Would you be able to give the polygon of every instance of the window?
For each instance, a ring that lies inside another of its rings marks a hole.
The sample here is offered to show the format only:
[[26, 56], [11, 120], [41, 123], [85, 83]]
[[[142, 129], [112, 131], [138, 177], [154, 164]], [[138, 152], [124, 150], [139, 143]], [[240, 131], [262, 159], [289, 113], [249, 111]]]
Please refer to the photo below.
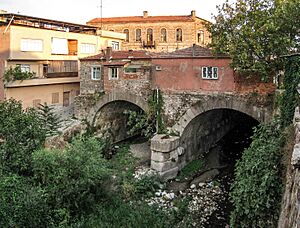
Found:
[[66, 39], [62, 38], [54, 38], [53, 36], [51, 43], [52, 49], [51, 53], [54, 54], [75, 55], [77, 55], [77, 40]]
[[96, 45], [94, 44], [87, 43], [83, 43], [80, 45], [80, 49], [81, 53], [86, 54], [92, 54], [96, 52]]
[[127, 73], [137, 73], [137, 68], [127, 67], [125, 69], [124, 67], [124, 72]]
[[52, 44], [51, 42], [52, 48], [52, 52], [50, 53], [55, 54], [68, 54], [68, 43], [67, 39], [57, 38], [52, 38]]
[[29, 51], [42, 52], [43, 50], [43, 40], [35, 39], [21, 39], [21, 43], [20, 47], [21, 51]]
[[128, 42], [129, 42], [129, 30], [128, 29], [124, 29], [123, 33], [127, 34], [126, 35], [126, 37], [125, 41]]
[[178, 42], [182, 42], [182, 29], [178, 28], [177, 30], [176, 28], [176, 41]]
[[165, 28], [161, 29], [161, 42], [167, 42], [167, 32]]
[[148, 30], [147, 28], [147, 44], [150, 45], [153, 43], [153, 31], [150, 27]]
[[109, 68], [109, 78], [112, 79], [118, 79], [118, 68], [116, 67], [111, 67], [113, 68]]
[[20, 67], [21, 71], [21, 72], [25, 73], [26, 72], [30, 72], [30, 65], [26, 64], [17, 64], [17, 67]]
[[120, 50], [120, 47], [119, 42], [113, 41], [111, 41], [111, 44], [112, 50]]
[[136, 40], [137, 42], [141, 42], [142, 41], [141, 36], [141, 29], [136, 29]]
[[218, 67], [202, 67], [202, 78], [205, 79], [218, 79]]
[[94, 80], [100, 80], [101, 78], [101, 66], [94, 66], [92, 67], [91, 68], [91, 79]]
[[56, 104], [59, 103], [59, 94], [57, 91], [56, 93], [52, 93], [52, 104]]
[[202, 30], [200, 30], [197, 35], [197, 40], [200, 45], [203, 45], [204, 43], [204, 31]]

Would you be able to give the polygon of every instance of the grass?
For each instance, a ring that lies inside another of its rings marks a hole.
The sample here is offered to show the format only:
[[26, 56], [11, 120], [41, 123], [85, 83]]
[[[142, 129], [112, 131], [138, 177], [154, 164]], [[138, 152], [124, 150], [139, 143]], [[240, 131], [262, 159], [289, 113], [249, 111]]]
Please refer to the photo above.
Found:
[[177, 177], [177, 179], [182, 180], [186, 178], [190, 177], [197, 173], [200, 169], [204, 167], [204, 161], [201, 159], [196, 159], [198, 160], [194, 160], [189, 163], [182, 169]]

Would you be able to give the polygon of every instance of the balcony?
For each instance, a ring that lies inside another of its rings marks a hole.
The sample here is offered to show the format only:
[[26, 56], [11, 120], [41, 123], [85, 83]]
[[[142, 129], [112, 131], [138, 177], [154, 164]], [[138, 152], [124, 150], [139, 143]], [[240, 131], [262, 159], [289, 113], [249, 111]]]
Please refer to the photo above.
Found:
[[154, 41], [143, 41], [142, 43], [142, 47], [146, 49], [151, 48], [157, 49], [156, 48], [156, 42]]

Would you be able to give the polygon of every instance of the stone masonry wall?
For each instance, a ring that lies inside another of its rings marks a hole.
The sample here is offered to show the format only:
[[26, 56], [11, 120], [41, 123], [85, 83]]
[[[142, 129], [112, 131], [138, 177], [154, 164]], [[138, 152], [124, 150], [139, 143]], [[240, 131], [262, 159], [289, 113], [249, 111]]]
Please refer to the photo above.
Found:
[[103, 73], [101, 76], [100, 80], [92, 80], [92, 67], [94, 66], [101, 67], [101, 62], [99, 61], [81, 61], [80, 68], [80, 94], [84, 95], [85, 94], [90, 94], [101, 93], [104, 91], [103, 80]]
[[297, 108], [295, 112], [294, 124], [295, 130], [295, 143], [290, 165], [286, 176], [286, 186], [282, 204], [281, 212], [278, 224], [278, 228], [295, 228], [300, 227], [300, 119], [299, 108]]

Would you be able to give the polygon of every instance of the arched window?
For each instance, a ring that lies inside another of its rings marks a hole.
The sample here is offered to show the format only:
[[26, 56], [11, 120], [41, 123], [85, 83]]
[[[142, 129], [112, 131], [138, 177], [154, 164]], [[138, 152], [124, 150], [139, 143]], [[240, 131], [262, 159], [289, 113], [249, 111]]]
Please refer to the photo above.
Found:
[[161, 42], [167, 42], [167, 30], [164, 28], [162, 28], [161, 31]]
[[141, 29], [136, 29], [136, 40], [137, 42], [141, 42]]
[[153, 43], [153, 31], [150, 27], [148, 30], [147, 28], [147, 43], [148, 45], [152, 45]]
[[176, 41], [178, 42], [182, 42], [182, 30], [183, 29], [179, 28], [177, 29], [176, 30]]
[[197, 36], [197, 40], [200, 45], [204, 45], [204, 31], [203, 30], [199, 30]]
[[126, 37], [125, 41], [128, 42], [129, 42], [129, 30], [128, 29], [124, 29], [123, 33], [127, 34], [126, 35]]

